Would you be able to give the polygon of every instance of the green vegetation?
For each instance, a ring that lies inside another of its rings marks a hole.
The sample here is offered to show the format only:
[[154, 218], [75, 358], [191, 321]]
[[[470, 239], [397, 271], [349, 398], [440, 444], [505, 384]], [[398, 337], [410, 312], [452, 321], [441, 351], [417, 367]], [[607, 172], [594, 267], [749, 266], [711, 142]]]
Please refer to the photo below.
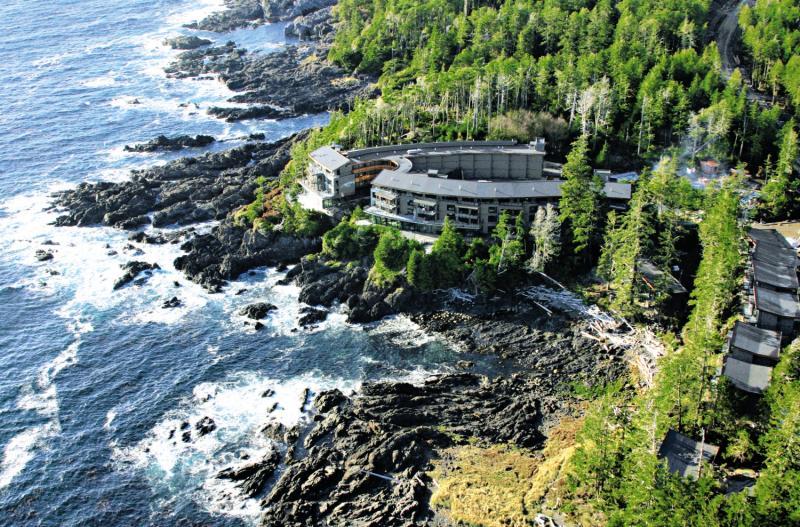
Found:
[[[652, 174], [646, 170], [642, 175], [626, 212], [619, 217], [613, 210], [609, 213], [605, 238], [598, 266], [598, 272], [608, 283], [611, 297], [609, 308], [625, 317], [635, 320], [643, 314], [645, 297], [651, 297], [657, 306], [669, 297], [666, 283], [655, 283], [645, 287], [637, 268], [637, 262], [641, 259], [650, 260], [666, 273], [670, 273], [672, 265], [679, 261], [677, 245], [684, 232], [683, 224], [693, 217], [698, 200], [697, 193], [686, 180], [677, 176], [675, 159], [663, 157]], [[654, 286], [655, 291], [647, 289]]]
[[795, 109], [800, 109], [800, 24], [800, 7], [795, 0], [757, 0], [754, 7], [745, 4], [740, 13], [739, 22], [743, 32], [743, 40], [750, 57], [749, 64], [752, 70], [752, 78], [758, 88], [767, 92], [775, 99], [784, 95]]
[[463, 261], [465, 250], [465, 245], [462, 237], [453, 226], [448, 217], [444, 223], [441, 234], [433, 245], [429, 255], [420, 250], [413, 251], [409, 257], [407, 277], [410, 284], [423, 291], [434, 289], [455, 287], [461, 284], [465, 268]]
[[603, 184], [599, 177], [594, 174], [588, 158], [588, 139], [586, 135], [581, 135], [573, 144], [572, 148], [563, 167], [563, 176], [564, 182], [561, 188], [562, 195], [559, 205], [561, 223], [567, 225], [568, 242], [579, 261], [590, 261], [590, 252], [596, 245], [597, 239], [602, 229], [601, 223], [603, 202]]
[[[791, 525], [790, 515], [799, 509], [792, 478], [797, 476], [798, 458], [778, 462], [776, 453], [795, 448], [799, 399], [797, 377], [784, 376], [790, 364], [797, 364], [791, 353], [785, 353], [775, 381], [764, 402], [781, 417], [766, 418], [725, 382], [710, 382], [720, 360], [722, 337], [729, 326], [728, 319], [740, 285], [742, 232], [739, 223], [739, 197], [735, 180], [706, 196], [705, 216], [700, 228], [703, 255], [692, 294], [690, 317], [682, 332], [682, 343], [674, 340], [670, 350], [661, 360], [651, 387], [641, 390], [615, 387], [592, 403], [577, 441], [568, 506], [582, 524], [651, 525], [744, 526], [766, 524]], [[703, 465], [699, 480], [685, 480], [669, 474], [656, 456], [661, 441], [670, 427], [721, 446], [728, 470], [738, 466], [749, 467], [762, 456], [769, 461], [771, 448], [775, 470], [787, 477], [759, 480], [754, 505], [744, 493], [726, 495], [721, 482], [721, 469]], [[781, 486], [758, 493], [758, 487], [770, 486], [771, 481]], [[637, 216], [635, 204], [628, 215]], [[780, 511], [766, 510], [778, 506]]]
[[800, 198], [798, 194], [800, 190], [800, 182], [794, 164], [798, 159], [798, 134], [795, 128], [794, 121], [789, 121], [783, 128], [777, 163], [774, 167], [768, 162], [765, 168], [765, 176], [766, 182], [762, 190], [761, 214], [768, 219], [777, 219], [789, 217], [795, 217], [800, 210]]
[[396, 229], [384, 229], [381, 233], [373, 254], [374, 263], [369, 276], [372, 282], [379, 285], [388, 284], [394, 280], [406, 266], [412, 252], [420, 248], [420, 244], [405, 237]]

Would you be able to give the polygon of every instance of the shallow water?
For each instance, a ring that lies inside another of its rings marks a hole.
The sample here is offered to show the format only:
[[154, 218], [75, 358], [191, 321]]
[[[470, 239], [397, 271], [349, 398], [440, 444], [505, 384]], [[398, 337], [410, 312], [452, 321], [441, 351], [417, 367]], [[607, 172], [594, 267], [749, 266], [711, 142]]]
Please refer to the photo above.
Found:
[[[258, 430], [276, 419], [288, 425], [308, 418], [300, 409], [300, 395], [306, 387], [315, 392], [334, 387], [352, 391], [367, 379], [420, 379], [432, 372], [448, 370], [458, 355], [401, 317], [366, 327], [349, 326], [338, 312], [314, 331], [295, 331], [299, 306], [296, 287], [275, 285], [281, 275], [265, 268], [241, 277], [230, 290], [248, 289], [243, 295], [210, 295], [175, 271], [172, 262], [179, 253], [177, 246], [141, 246], [142, 259], [161, 266], [144, 286], [112, 290], [120, 265], [132, 259], [125, 233], [106, 228], [56, 228], [48, 225], [56, 215], [45, 211], [50, 192], [86, 181], [125, 179], [129, 170], [206, 150], [157, 155], [124, 153], [121, 147], [162, 134], [208, 134], [228, 141], [212, 146], [216, 150], [236, 145], [236, 138], [261, 131], [271, 140], [326, 121], [326, 114], [278, 122], [262, 120], [230, 124], [209, 117], [202, 110], [231, 96], [217, 81], [169, 80], [161, 70], [175, 53], [160, 44], [164, 37], [185, 31], [180, 26], [218, 8], [218, 2], [138, 0], [62, 0], [58, 2], [5, 0], [0, 9], [0, 242], [0, 525], [246, 525], [258, 522], [257, 500], [244, 500], [235, 489], [212, 476], [244, 454], [256, 455], [281, 445], [270, 444]], [[220, 42], [234, 40], [251, 49], [269, 53], [286, 45], [281, 25], [218, 34], [197, 33]], [[260, 333], [247, 328], [237, 310], [258, 299], [279, 305]], [[187, 443], [169, 433], [186, 420], [192, 425], [206, 415], [216, 420], [217, 430]], [[37, 248], [53, 249], [56, 258], [43, 264], [33, 257]], [[176, 295], [184, 306], [166, 311], [160, 303]]]

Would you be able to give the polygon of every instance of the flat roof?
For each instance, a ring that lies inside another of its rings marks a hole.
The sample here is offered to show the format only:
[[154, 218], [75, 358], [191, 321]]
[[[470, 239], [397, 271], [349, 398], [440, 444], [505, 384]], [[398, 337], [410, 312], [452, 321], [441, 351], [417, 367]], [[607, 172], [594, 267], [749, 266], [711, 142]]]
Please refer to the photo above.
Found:
[[753, 261], [754, 277], [755, 281], [778, 288], [795, 290], [799, 287], [796, 269], [790, 266], [771, 263], [757, 260]]
[[768, 387], [771, 377], [772, 367], [750, 363], [728, 356], [726, 358], [723, 373], [737, 388], [752, 393], [761, 393]]
[[389, 145], [351, 150], [347, 152], [347, 156], [352, 160], [361, 162], [394, 157], [410, 157], [419, 156], [464, 154], [469, 153], [502, 153], [532, 155], [545, 155], [545, 144], [543, 140], [530, 143], [518, 143], [514, 141], [460, 141]]
[[780, 352], [780, 344], [781, 336], [779, 332], [760, 328], [740, 321], [736, 321], [730, 343], [732, 347], [739, 348], [755, 355], [772, 358], [777, 360]]
[[664, 280], [671, 293], [676, 294], [687, 293], [687, 291], [683, 285], [671, 274], [663, 271], [650, 261], [645, 259], [637, 260], [637, 270], [648, 282], [653, 284], [660, 280]]
[[320, 165], [329, 170], [336, 170], [346, 165], [351, 162], [350, 159], [330, 146], [323, 146], [313, 151], [309, 154], [310, 158]]
[[800, 305], [795, 295], [790, 293], [772, 290], [764, 287], [760, 287], [756, 284], [754, 288], [756, 306], [758, 310], [774, 314], [786, 318], [800, 318]]
[[[383, 170], [372, 182], [373, 186], [414, 193], [435, 195], [442, 197], [457, 197], [481, 199], [542, 198], [560, 197], [562, 180], [531, 179], [527, 180], [465, 180], [434, 177], [419, 173], [399, 173], [395, 171]], [[610, 199], [631, 199], [631, 185], [624, 183], [605, 183], [605, 194]]]
[[666, 459], [668, 464], [668, 468], [670, 472], [684, 477], [688, 476], [697, 477], [699, 472], [700, 461], [711, 462], [718, 452], [719, 447], [705, 443], [698, 442], [670, 428], [658, 452], [658, 457]]

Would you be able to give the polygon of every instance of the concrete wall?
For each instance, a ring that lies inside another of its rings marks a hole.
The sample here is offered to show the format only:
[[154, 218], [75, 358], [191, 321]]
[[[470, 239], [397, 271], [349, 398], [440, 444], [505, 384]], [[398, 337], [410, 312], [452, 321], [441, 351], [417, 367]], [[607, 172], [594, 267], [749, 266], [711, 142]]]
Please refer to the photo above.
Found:
[[518, 180], [539, 179], [543, 178], [543, 155], [533, 154], [492, 152], [423, 155], [409, 156], [415, 172], [426, 172], [430, 170], [437, 170], [442, 174], [452, 173], [460, 169], [465, 179], [477, 180], [482, 179], [514, 179]]

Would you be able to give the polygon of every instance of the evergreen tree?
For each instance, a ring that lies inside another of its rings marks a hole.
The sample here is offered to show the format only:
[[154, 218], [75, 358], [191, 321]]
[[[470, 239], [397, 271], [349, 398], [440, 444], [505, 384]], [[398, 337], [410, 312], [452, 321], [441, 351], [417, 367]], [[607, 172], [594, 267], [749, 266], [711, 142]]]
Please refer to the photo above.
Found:
[[588, 139], [586, 135], [582, 135], [573, 143], [572, 148], [563, 167], [563, 176], [564, 182], [561, 187], [560, 214], [560, 220], [567, 228], [573, 252], [579, 259], [587, 259], [589, 252], [601, 228], [601, 217], [603, 193], [603, 184], [599, 177], [595, 176], [589, 163], [588, 152]]
[[435, 285], [431, 276], [431, 271], [428, 258], [422, 250], [418, 249], [414, 249], [410, 254], [407, 266], [407, 279], [410, 284], [423, 291], [427, 291], [433, 289]]
[[793, 176], [794, 164], [798, 158], [798, 135], [794, 128], [794, 121], [789, 121], [784, 127], [777, 162], [774, 168], [767, 173], [767, 181], [761, 192], [761, 209], [763, 214], [770, 219], [785, 219], [796, 212], [800, 200], [797, 195], [800, 190], [800, 183], [797, 178]]

